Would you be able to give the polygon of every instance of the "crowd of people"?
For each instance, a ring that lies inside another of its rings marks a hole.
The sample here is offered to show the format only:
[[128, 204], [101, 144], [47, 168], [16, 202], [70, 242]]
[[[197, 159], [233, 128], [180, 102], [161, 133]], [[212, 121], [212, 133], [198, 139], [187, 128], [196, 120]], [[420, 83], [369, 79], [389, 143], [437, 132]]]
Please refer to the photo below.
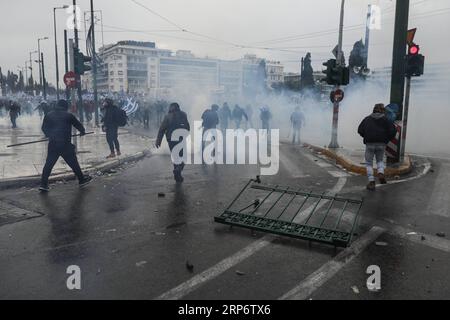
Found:
[[[36, 112], [43, 118], [42, 130], [49, 139], [48, 154], [42, 176], [41, 191], [48, 191], [48, 178], [54, 165], [59, 157], [63, 157], [79, 179], [81, 187], [90, 182], [91, 178], [83, 175], [77, 160], [74, 147], [71, 143], [71, 131], [74, 126], [83, 136], [86, 132], [84, 126], [76, 117], [70, 107], [70, 103], [65, 100], [54, 100], [47, 101], [39, 97], [30, 97], [22, 96], [0, 98], [0, 117], [9, 117], [12, 129], [18, 128], [17, 119], [22, 115], [31, 115]], [[118, 136], [119, 127], [140, 125], [149, 130], [152, 122], [155, 128], [159, 128], [155, 147], [160, 147], [165, 135], [171, 151], [179, 142], [171, 142], [171, 133], [177, 129], [185, 129], [190, 130], [188, 115], [182, 111], [178, 103], [172, 103], [162, 100], [153, 101], [139, 100], [134, 101], [132, 111], [126, 107], [124, 99], [114, 99], [105, 97], [101, 100], [100, 113], [102, 129], [106, 134], [106, 140], [110, 150], [107, 160], [121, 155], [121, 151]], [[374, 190], [376, 186], [372, 160], [376, 158], [378, 178], [381, 184], [385, 184], [386, 180], [384, 176], [384, 155], [386, 146], [395, 136], [397, 132], [392, 120], [387, 117], [387, 111], [383, 104], [376, 104], [372, 114], [364, 119], [358, 129], [358, 133], [363, 137], [366, 148], [366, 164], [369, 181], [367, 189]], [[214, 104], [203, 112], [201, 118], [204, 132], [211, 129], [247, 129], [256, 127], [254, 108], [248, 103], [244, 109], [236, 103], [232, 109], [226, 101], [222, 106]], [[301, 144], [301, 130], [305, 125], [305, 116], [298, 105], [290, 116], [290, 134], [293, 144]], [[272, 112], [266, 104], [259, 108], [260, 129], [271, 130]], [[83, 104], [83, 111], [87, 123], [94, 121], [95, 106], [92, 100], [85, 100]], [[185, 164], [174, 164], [174, 177], [177, 182], [183, 182], [182, 172]]]
[[[42, 130], [49, 140], [48, 154], [42, 177], [41, 191], [48, 191], [48, 178], [54, 165], [59, 157], [63, 157], [79, 179], [82, 186], [91, 179], [82, 175], [68, 134], [74, 126], [83, 136], [86, 132], [83, 125], [76, 117], [80, 114], [71, 103], [63, 99], [56, 101], [56, 97], [49, 97], [48, 101], [40, 97], [20, 96], [0, 99], [0, 116], [9, 116], [12, 128], [17, 129], [17, 119], [23, 114], [29, 115], [38, 114], [42, 121]], [[170, 104], [167, 100], [148, 100], [142, 97], [113, 96], [115, 97], [101, 97], [99, 103], [99, 118], [101, 127], [105, 134], [110, 153], [106, 158], [111, 159], [121, 155], [121, 149], [118, 137], [118, 131], [120, 127], [128, 126], [135, 127], [140, 126], [147, 130], [158, 129], [157, 144], [158, 148], [164, 136], [170, 137], [170, 133], [179, 128], [190, 129], [187, 114], [183, 112], [177, 103]], [[243, 107], [236, 103], [232, 108], [226, 101], [221, 107], [215, 103], [201, 115], [204, 130], [219, 128], [223, 130], [230, 129], [246, 129], [259, 127], [264, 130], [271, 130], [272, 112], [266, 104], [259, 107], [259, 122], [256, 117], [257, 111], [249, 104]], [[297, 107], [290, 117], [293, 136], [292, 143], [300, 143], [300, 130], [304, 124], [304, 115]], [[84, 124], [95, 125], [95, 105], [92, 97], [85, 96], [82, 105]], [[174, 177], [177, 182], [183, 182], [182, 172], [185, 165], [174, 165]], [[170, 140], [169, 146], [172, 150], [174, 145]], [[131, 102], [132, 108], [128, 107]]]

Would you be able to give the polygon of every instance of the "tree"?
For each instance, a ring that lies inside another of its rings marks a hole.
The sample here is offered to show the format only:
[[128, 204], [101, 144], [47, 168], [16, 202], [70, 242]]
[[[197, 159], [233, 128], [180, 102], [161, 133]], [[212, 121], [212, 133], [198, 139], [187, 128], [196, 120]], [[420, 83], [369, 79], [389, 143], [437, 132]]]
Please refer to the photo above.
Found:
[[6, 82], [7, 88], [10, 92], [15, 93], [18, 91], [18, 86], [19, 76], [8, 70], [8, 73], [6, 78]]

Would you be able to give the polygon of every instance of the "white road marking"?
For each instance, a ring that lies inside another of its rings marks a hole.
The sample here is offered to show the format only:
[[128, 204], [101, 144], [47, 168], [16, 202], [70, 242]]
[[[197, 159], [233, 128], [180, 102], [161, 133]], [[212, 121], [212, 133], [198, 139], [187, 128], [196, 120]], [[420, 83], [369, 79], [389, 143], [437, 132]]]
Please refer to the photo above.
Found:
[[[388, 228], [388, 233], [408, 240], [412, 242], [420, 244], [436, 249], [446, 252], [450, 252], [450, 240], [431, 235], [425, 234], [404, 228], [400, 226], [396, 226], [392, 228]], [[422, 240], [422, 236], [425, 238]]]
[[176, 300], [180, 299], [196, 289], [206, 282], [215, 278], [224, 272], [241, 262], [270, 244], [273, 239], [270, 235], [254, 242], [231, 256], [223, 260], [212, 267], [193, 277], [187, 281], [157, 297], [156, 300]]
[[381, 234], [385, 232], [385, 229], [375, 226], [369, 231], [351, 245], [351, 246], [340, 253], [332, 260], [326, 263], [320, 268], [314, 272], [294, 288], [282, 296], [277, 300], [306, 300], [311, 294], [334, 276], [345, 266], [361, 253], [366, 248], [378, 238]]
[[[431, 163], [426, 163], [423, 165], [424, 169], [419, 175], [399, 180], [389, 181], [388, 184], [382, 185], [377, 185], [377, 189], [384, 188], [385, 188], [392, 185], [399, 184], [412, 181], [417, 180], [423, 177], [428, 174], [431, 169]], [[364, 187], [355, 186], [357, 187], [353, 187], [345, 189], [346, 194], [347, 193], [356, 192], [365, 190], [365, 185]]]
[[[334, 187], [328, 192], [331, 194], [338, 194], [344, 187], [347, 181], [347, 177], [339, 177], [338, 181]], [[303, 219], [304, 220], [305, 216], [309, 215], [316, 205], [315, 203], [308, 207], [307, 209], [303, 210], [297, 215], [293, 221], [295, 223], [301, 223]], [[321, 200], [317, 206], [315, 210], [317, 211], [323, 207], [323, 206], [329, 202], [329, 200]]]
[[[242, 249], [233, 255], [226, 258], [217, 264], [190, 279], [156, 298], [156, 300], [175, 300], [180, 299], [196, 289], [208, 281], [212, 280], [226, 271], [249, 257], [269, 245], [273, 239], [273, 236], [268, 235], [259, 240]], [[333, 194], [339, 193], [343, 189], [348, 179], [344, 177], [343, 178], [339, 178], [337, 183], [329, 192]], [[313, 208], [311, 207], [299, 213], [299, 216]], [[323, 201], [318, 205], [322, 206], [327, 202]]]
[[380, 185], [376, 187], [385, 187], [390, 185], [402, 183], [411, 181], [419, 179], [426, 175], [431, 169], [431, 163], [428, 162], [423, 165], [424, 167], [424, 169], [419, 175], [411, 177], [404, 179], [392, 181], [389, 181], [389, 183], [385, 185]]

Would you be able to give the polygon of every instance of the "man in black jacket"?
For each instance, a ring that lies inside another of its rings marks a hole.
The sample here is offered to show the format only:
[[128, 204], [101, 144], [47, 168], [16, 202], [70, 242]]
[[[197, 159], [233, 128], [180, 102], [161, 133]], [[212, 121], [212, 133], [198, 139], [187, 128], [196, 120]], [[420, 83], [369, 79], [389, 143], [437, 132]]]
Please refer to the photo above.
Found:
[[9, 113], [12, 126], [13, 129], [17, 128], [16, 120], [21, 113], [21, 109], [20, 105], [16, 102], [10, 101], [9, 106]]
[[[202, 115], [202, 125], [203, 129], [202, 138], [203, 136], [202, 143], [202, 150], [204, 150], [206, 146], [205, 138], [205, 133], [209, 130], [216, 129], [218, 124], [219, 124], [219, 117], [218, 113], [219, 107], [217, 104], [213, 104], [210, 109], [205, 110], [205, 111]], [[216, 141], [213, 142], [216, 143]], [[215, 156], [215, 151], [214, 154]]]
[[364, 139], [364, 143], [366, 146], [366, 151], [365, 156], [367, 172], [369, 182], [367, 189], [371, 191], [374, 191], [376, 187], [373, 166], [373, 158], [376, 158], [379, 180], [381, 184], [387, 184], [384, 174], [385, 165], [384, 164], [384, 158], [386, 146], [395, 136], [397, 132], [394, 124], [389, 121], [385, 115], [385, 108], [383, 104], [376, 104], [372, 114], [364, 119], [358, 128], [358, 132]]
[[71, 168], [77, 177], [78, 178], [80, 187], [83, 187], [91, 182], [92, 178], [83, 174], [76, 156], [75, 147], [71, 142], [72, 126], [76, 128], [81, 134], [81, 136], [85, 135], [85, 129], [82, 124], [78, 121], [74, 115], [68, 112], [68, 104], [66, 100], [58, 101], [56, 109], [45, 116], [43, 121], [42, 130], [47, 138], [49, 139], [47, 159], [42, 173], [40, 191], [45, 192], [49, 192], [48, 180], [53, 168], [60, 156], [62, 157]]
[[104, 130], [106, 133], [106, 137], [110, 150], [111, 154], [105, 158], [109, 159], [114, 158], [121, 155], [120, 149], [120, 145], [118, 139], [118, 130], [119, 126], [117, 122], [117, 116], [120, 110], [117, 106], [115, 106], [112, 100], [108, 98], [104, 101], [105, 114], [103, 120], [102, 119]]
[[236, 104], [233, 110], [232, 115], [232, 116], [234, 120], [236, 129], [240, 129], [242, 120], [244, 118], [247, 123], [249, 119], [247, 114], [246, 113], [240, 106]]
[[[172, 139], [172, 134], [175, 130], [180, 129], [184, 129], [190, 132], [190, 125], [188, 121], [186, 113], [180, 110], [180, 106], [176, 103], [172, 103], [169, 108], [169, 113], [165, 117], [160, 127], [155, 145], [159, 149], [165, 134], [171, 153], [178, 144], [185, 142], [186, 137], [179, 137], [179, 140]], [[180, 183], [184, 181], [184, 179], [181, 174], [184, 168], [185, 164], [184, 162], [178, 164], [178, 163], [173, 162], [174, 169], [173, 172], [176, 182]], [[178, 156], [183, 158], [184, 154], [182, 148]], [[176, 156], [172, 154], [172, 161]]]

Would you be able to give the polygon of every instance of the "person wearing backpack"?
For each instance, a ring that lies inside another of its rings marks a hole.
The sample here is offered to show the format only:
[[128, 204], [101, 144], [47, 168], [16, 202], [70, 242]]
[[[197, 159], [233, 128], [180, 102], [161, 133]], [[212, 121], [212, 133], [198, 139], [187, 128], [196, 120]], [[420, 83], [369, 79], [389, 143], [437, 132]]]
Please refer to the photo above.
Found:
[[[124, 124], [123, 113], [124, 111], [120, 109], [114, 104], [112, 100], [108, 98], [109, 99], [105, 99], [103, 106], [105, 111], [104, 116], [102, 120], [103, 124], [102, 128], [106, 135], [106, 139], [110, 149], [111, 153], [105, 158], [111, 159], [121, 155], [120, 149], [120, 145], [118, 139], [118, 128]], [[125, 115], [125, 125], [126, 123], [126, 113]]]
[[213, 104], [210, 109], [208, 109], [203, 113], [202, 118], [202, 127], [204, 128], [204, 132], [211, 129], [216, 129], [216, 128], [219, 123], [219, 116], [218, 114], [219, 106], [215, 104]]
[[375, 191], [376, 187], [373, 166], [373, 159], [376, 158], [378, 173], [380, 184], [386, 184], [387, 182], [384, 174], [385, 168], [384, 160], [385, 150], [388, 143], [390, 141], [394, 138], [397, 132], [394, 123], [390, 122], [386, 116], [386, 110], [384, 104], [376, 104], [371, 115], [365, 118], [358, 127], [358, 133], [363, 137], [366, 148], [365, 156], [367, 172], [369, 183], [366, 188], [370, 191]]

